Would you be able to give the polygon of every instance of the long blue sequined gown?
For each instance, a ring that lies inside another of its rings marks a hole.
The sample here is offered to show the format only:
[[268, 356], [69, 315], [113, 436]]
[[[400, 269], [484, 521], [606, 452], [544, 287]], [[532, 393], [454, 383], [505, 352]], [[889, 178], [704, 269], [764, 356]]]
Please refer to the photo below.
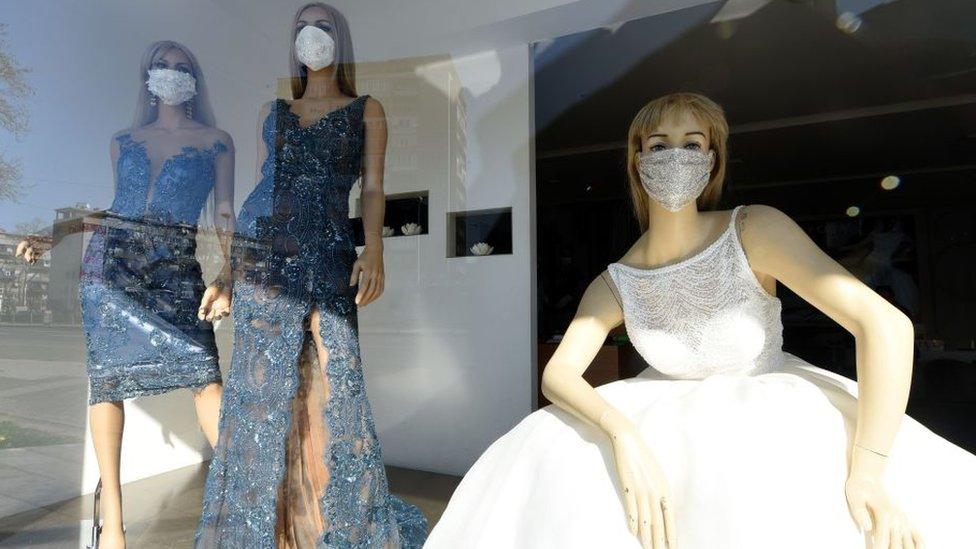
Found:
[[221, 379], [212, 325], [196, 317], [205, 288], [196, 256], [196, 227], [205, 202], [215, 185], [215, 158], [228, 147], [217, 139], [209, 149], [187, 146], [164, 160], [156, 177], [152, 176], [150, 155], [145, 142], [136, 140], [127, 132], [116, 136], [120, 148], [116, 166], [116, 193], [111, 207], [100, 215], [83, 257], [79, 294], [87, 351], [87, 371], [90, 381], [90, 403], [114, 401], [186, 387], [201, 387]]
[[[206, 483], [202, 517], [195, 539], [197, 547], [243, 548], [304, 547], [340, 548], [421, 547], [427, 535], [426, 519], [417, 508], [390, 494], [367, 394], [359, 349], [355, 286], [349, 286], [352, 266], [357, 257], [348, 213], [349, 191], [361, 174], [364, 145], [364, 111], [367, 95], [362, 95], [304, 128], [285, 100], [273, 100], [261, 131], [267, 154], [258, 184], [241, 208], [232, 256], [234, 267], [233, 307], [235, 338], [232, 365], [225, 384], [218, 441]], [[328, 355], [325, 366], [319, 366], [306, 322], [314, 307], [320, 312], [319, 330]]]

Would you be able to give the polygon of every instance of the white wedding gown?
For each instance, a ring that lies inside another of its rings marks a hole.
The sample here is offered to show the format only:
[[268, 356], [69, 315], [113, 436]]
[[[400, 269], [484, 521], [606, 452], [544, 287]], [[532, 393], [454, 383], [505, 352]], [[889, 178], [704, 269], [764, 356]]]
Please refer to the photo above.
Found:
[[[683, 549], [864, 548], [865, 542], [849, 515], [845, 494], [847, 459], [856, 417], [856, 383], [782, 351], [781, 303], [764, 290], [750, 269], [739, 239], [737, 217], [740, 206], [733, 210], [730, 223], [720, 238], [698, 253], [674, 264], [645, 269], [614, 263], [608, 270], [620, 293], [627, 332], [634, 346], [651, 366], [636, 377], [602, 385], [595, 390], [635, 422], [665, 472], [672, 489], [678, 544]], [[531, 414], [489, 446], [465, 475], [424, 547], [429, 549], [604, 548], [640, 549], [639, 540], [628, 531], [610, 444], [603, 432], [551, 404]], [[884, 481], [889, 494], [921, 531], [928, 549], [976, 548], [976, 458], [905, 415], [890, 453]]]

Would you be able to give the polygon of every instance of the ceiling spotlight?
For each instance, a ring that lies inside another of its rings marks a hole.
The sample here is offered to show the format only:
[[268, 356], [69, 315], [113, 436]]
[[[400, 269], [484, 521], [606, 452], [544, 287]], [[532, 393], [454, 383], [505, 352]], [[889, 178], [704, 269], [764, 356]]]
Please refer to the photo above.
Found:
[[893, 175], [888, 175], [881, 180], [880, 185], [882, 189], [887, 190], [892, 190], [896, 188], [900, 185], [900, 177]]
[[859, 215], [860, 213], [860, 208], [856, 206], [851, 206], [846, 209], [846, 212], [845, 212], [848, 217], [855, 217]]
[[847, 11], [838, 15], [835, 22], [838, 29], [848, 34], [854, 34], [860, 28], [862, 21], [860, 17], [851, 12]]

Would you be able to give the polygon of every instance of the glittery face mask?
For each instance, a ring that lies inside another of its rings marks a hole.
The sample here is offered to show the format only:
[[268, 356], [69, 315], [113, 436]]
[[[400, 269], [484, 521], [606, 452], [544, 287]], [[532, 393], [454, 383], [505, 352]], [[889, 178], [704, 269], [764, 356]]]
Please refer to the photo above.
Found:
[[147, 87], [149, 91], [167, 105], [178, 105], [190, 99], [196, 94], [195, 79], [191, 74], [171, 69], [156, 68], [148, 71]]
[[647, 152], [641, 155], [638, 162], [638, 170], [641, 181], [649, 196], [670, 211], [676, 211], [697, 198], [707, 184], [714, 162], [714, 151], [703, 152], [684, 148], [670, 148], [664, 150]]
[[319, 70], [333, 63], [335, 55], [335, 43], [330, 34], [318, 27], [311, 25], [306, 25], [299, 32], [296, 38], [295, 46], [296, 56], [299, 61], [313, 71]]

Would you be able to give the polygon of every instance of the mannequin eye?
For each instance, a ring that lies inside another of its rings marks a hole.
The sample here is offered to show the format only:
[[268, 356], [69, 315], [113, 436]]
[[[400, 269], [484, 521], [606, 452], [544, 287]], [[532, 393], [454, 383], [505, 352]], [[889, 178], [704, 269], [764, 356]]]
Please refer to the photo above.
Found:
[[649, 153], [650, 152], [656, 152], [664, 150], [667, 148], [663, 143], [656, 143], [648, 148]]
[[694, 150], [700, 150], [702, 147], [699, 143], [695, 142], [690, 142], [685, 145], [686, 150], [687, 149]]

